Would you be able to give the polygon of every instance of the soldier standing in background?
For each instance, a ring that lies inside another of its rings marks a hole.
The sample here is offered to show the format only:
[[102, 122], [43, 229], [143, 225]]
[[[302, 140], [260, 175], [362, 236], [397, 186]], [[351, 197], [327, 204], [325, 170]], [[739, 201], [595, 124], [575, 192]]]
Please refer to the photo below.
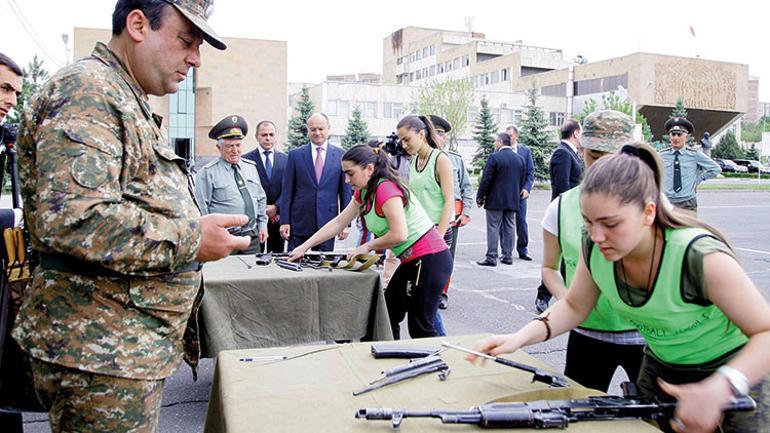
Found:
[[668, 132], [672, 146], [659, 152], [664, 164], [664, 194], [675, 207], [692, 212], [697, 216], [697, 187], [699, 183], [714, 177], [721, 173], [720, 167], [710, 158], [703, 153], [686, 147], [687, 140], [694, 129], [693, 124], [687, 119], [683, 117], [673, 117], [666, 122], [664, 126]]
[[231, 236], [224, 227], [244, 225], [247, 221], [246, 215], [200, 215], [193, 198], [184, 160], [172, 152], [160, 118], [151, 112], [147, 96], [175, 93], [191, 67], [200, 67], [200, 46], [204, 40], [219, 50], [227, 48], [206, 22], [213, 4], [210, 0], [118, 0], [113, 15], [113, 35], [108, 44], [97, 43], [92, 55], [62, 69], [43, 86], [25, 111], [18, 147], [22, 193], [32, 246], [40, 256], [40, 265], [35, 269], [13, 335], [30, 357], [37, 396], [49, 413], [52, 432], [154, 432], [157, 426], [164, 379], [173, 374], [181, 361], [184, 344], [185, 359], [195, 367], [198, 357], [196, 312], [202, 297], [200, 262], [215, 260], [248, 246], [249, 238]]

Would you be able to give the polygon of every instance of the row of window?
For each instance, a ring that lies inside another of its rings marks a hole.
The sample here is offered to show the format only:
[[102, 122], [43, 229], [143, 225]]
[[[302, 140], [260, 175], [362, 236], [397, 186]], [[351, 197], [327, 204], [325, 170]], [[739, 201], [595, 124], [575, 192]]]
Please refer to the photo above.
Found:
[[503, 69], [490, 72], [470, 77], [470, 81], [475, 87], [479, 87], [494, 84], [501, 82], [505, 82], [510, 80], [510, 68], [503, 68]]
[[[361, 108], [363, 117], [373, 119], [377, 118], [398, 119], [404, 114], [404, 103], [383, 102], [382, 106], [382, 113], [379, 112], [378, 102], [372, 101], [358, 101], [354, 104]], [[338, 99], [326, 101], [326, 115], [346, 118], [350, 116], [351, 112], [351, 101]]]
[[397, 59], [397, 64], [407, 63], [412, 62], [423, 59], [436, 54], [436, 49], [435, 45], [431, 45], [417, 50], [409, 54], [402, 56]]
[[465, 67], [470, 65], [470, 55], [464, 55], [438, 64], [427, 66], [416, 71], [402, 74], [397, 77], [397, 82], [400, 84], [409, 83], [413, 81], [424, 79], [440, 74]]

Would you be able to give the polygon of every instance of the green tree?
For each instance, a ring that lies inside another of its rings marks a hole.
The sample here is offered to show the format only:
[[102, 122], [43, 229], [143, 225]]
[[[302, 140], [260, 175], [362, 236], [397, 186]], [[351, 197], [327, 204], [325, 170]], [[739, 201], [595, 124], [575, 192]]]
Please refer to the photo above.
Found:
[[526, 108], [526, 113], [524, 118], [520, 127], [520, 133], [519, 142], [529, 147], [531, 151], [535, 169], [535, 178], [538, 180], [545, 180], [549, 179], [549, 159], [554, 147], [554, 143], [550, 142], [548, 137], [552, 135], [543, 110], [537, 105], [538, 97], [538, 92], [533, 82], [532, 88], [527, 91], [529, 102]]
[[290, 119], [288, 127], [288, 150], [304, 145], [308, 142], [307, 120], [313, 113], [315, 109], [313, 102], [310, 100], [309, 89], [303, 86], [300, 97], [295, 108], [296, 114]]
[[598, 110], [597, 105], [597, 101], [591, 98], [585, 102], [582, 112], [575, 116], [575, 120], [582, 124], [583, 120], [590, 114]]
[[755, 160], [759, 160], [760, 158], [759, 152], [757, 148], [753, 142], [750, 147], [745, 153], [745, 155], [746, 159]]
[[496, 140], [496, 134], [498, 130], [498, 125], [495, 120], [486, 97], [482, 97], [481, 102], [481, 108], [478, 116], [475, 122], [474, 127], [473, 138], [478, 145], [477, 149], [472, 161], [472, 165], [477, 169], [482, 170], [486, 164], [488, 158], [494, 151], [494, 144]]
[[741, 123], [741, 141], [746, 142], [760, 142], [763, 129], [765, 125], [761, 122], [754, 123], [745, 121]]
[[711, 157], [715, 158], [734, 159], [744, 159], [746, 155], [744, 149], [739, 145], [734, 133], [728, 130], [720, 140], [718, 144], [713, 148]]
[[352, 111], [352, 115], [348, 123], [346, 130], [346, 135], [342, 138], [341, 142], [343, 149], [348, 149], [353, 146], [359, 144], [366, 144], [370, 137], [367, 124], [363, 117], [360, 107], [357, 104]]
[[682, 97], [678, 98], [674, 108], [671, 113], [670, 118], [675, 117], [687, 117], [688, 114], [682, 98], [680, 98]]
[[431, 82], [419, 88], [412, 96], [411, 112], [423, 115], [437, 115], [443, 117], [452, 125], [452, 129], [446, 134], [450, 150], [457, 151], [457, 138], [465, 128], [468, 120], [468, 110], [474, 102], [474, 87], [469, 81], [462, 79], [437, 82]]
[[42, 60], [35, 55], [28, 65], [22, 69], [24, 77], [23, 76], [22, 90], [15, 109], [8, 114], [6, 122], [13, 124], [19, 124], [24, 107], [30, 100], [32, 96], [50, 76], [47, 70], [44, 69]]

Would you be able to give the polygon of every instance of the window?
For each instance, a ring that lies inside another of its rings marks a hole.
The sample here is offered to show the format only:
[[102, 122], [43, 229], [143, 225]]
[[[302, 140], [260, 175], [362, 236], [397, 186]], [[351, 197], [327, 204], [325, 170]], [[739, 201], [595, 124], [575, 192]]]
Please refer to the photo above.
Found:
[[490, 73], [490, 83], [493, 84], [498, 83], [500, 80], [499, 75], [499, 71], [494, 71]]
[[440, 74], [444, 72], [444, 64], [442, 63], [437, 64], [438, 74]]
[[462, 63], [462, 59], [458, 57], [453, 60], [453, 69], [460, 69], [462, 66], [461, 61]]
[[482, 74], [482, 85], [489, 85], [490, 83], [490, 74], [486, 73], [488, 74]]
[[551, 126], [559, 126], [563, 124], [564, 122], [564, 113], [562, 112], [550, 112], [549, 115], [549, 122]]
[[428, 57], [429, 53], [429, 47], [424, 47], [422, 50], [422, 57], [424, 58]]
[[470, 122], [475, 122], [479, 109], [478, 107], [468, 107], [467, 112], [467, 121]]
[[338, 100], [337, 103], [337, 108], [338, 114], [336, 114], [340, 117], [346, 118], [349, 116], [350, 112], [350, 105], [349, 101], [342, 100]]
[[435, 55], [435, 45], [430, 45], [429, 50], [430, 56]]
[[169, 115], [168, 132], [169, 130], [169, 142], [174, 146], [177, 139], [185, 139], [189, 140], [190, 145], [189, 149], [184, 149], [183, 152], [190, 152], [186, 155], [182, 155], [179, 148], [174, 150], [181, 156], [186, 157], [194, 155], [195, 132], [195, 100], [196, 102], [195, 88], [196, 70], [191, 68], [185, 80], [180, 83], [179, 89], [176, 93], [169, 95], [168, 103]]
[[417, 70], [416, 73], [416, 79], [419, 80], [422, 78], [422, 70]]
[[514, 113], [514, 124], [519, 125], [522, 123], [523, 119], [523, 111], [521, 110], [515, 110]]
[[546, 96], [564, 97], [566, 94], [566, 83], [562, 83], [560, 84], [548, 86], [544, 86], [541, 90], [541, 95]]
[[395, 103], [385, 102], [383, 105], [383, 117], [391, 119], [397, 119], [401, 117], [403, 110], [403, 103]]
[[435, 65], [431, 65], [429, 68], [429, 74], [430, 76], [434, 76], [436, 72], [436, 67]]
[[501, 75], [501, 81], [508, 81], [509, 79], [509, 69], [507, 68], [505, 68], [500, 71]]
[[371, 101], [365, 101], [363, 102], [362, 103], [363, 107], [363, 111], [364, 117], [371, 118], [377, 118], [377, 102]]
[[465, 67], [469, 66], [470, 64], [470, 60], [469, 55], [466, 55], [462, 57], [462, 66]]
[[514, 123], [513, 112], [513, 110], [505, 108], [501, 108], [500, 111], [500, 123], [506, 125]]
[[453, 69], [452, 67], [453, 65], [451, 60], [445, 62], [445, 68], [444, 68], [447, 72], [452, 70]]
[[422, 59], [422, 52], [421, 50], [417, 50], [415, 54], [416, 58], [416, 60], [418, 60]]

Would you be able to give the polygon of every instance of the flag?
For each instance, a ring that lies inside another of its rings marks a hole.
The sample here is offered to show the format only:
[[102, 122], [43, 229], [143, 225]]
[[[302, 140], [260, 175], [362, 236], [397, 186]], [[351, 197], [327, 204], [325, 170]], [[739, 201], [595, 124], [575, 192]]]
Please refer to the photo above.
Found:
[[690, 25], [689, 28], [690, 33], [693, 38], [697, 37], [696, 36], [695, 31], [692, 25]]

